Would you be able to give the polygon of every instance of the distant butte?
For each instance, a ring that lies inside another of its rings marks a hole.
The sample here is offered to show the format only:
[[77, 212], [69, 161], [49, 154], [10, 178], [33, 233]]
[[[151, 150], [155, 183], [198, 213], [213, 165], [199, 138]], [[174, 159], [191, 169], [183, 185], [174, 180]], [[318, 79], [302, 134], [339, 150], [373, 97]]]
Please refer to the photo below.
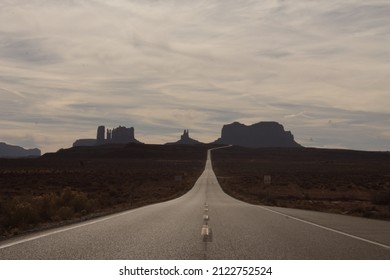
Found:
[[84, 146], [95, 146], [107, 144], [125, 144], [132, 143], [143, 144], [135, 138], [134, 133], [134, 127], [127, 128], [123, 126], [118, 127], [113, 129], [105, 129], [105, 126], [99, 126], [97, 130], [97, 139], [78, 139], [73, 143], [73, 147]]
[[[269, 147], [303, 147], [295, 141], [294, 137], [290, 131], [285, 131], [283, 125], [272, 121], [267, 122], [260, 122], [250, 125], [249, 126], [238, 122], [234, 122], [223, 126], [220, 138], [210, 144], [223, 144], [254, 148]], [[96, 139], [78, 139], [73, 143], [73, 147], [84, 146], [98, 146], [106, 144], [126, 144], [130, 143], [143, 144], [134, 137], [134, 127], [127, 128], [122, 126], [112, 129], [106, 129], [104, 125], [97, 128], [97, 134]], [[189, 136], [189, 130], [185, 129], [183, 133], [178, 141], [166, 143], [166, 145], [199, 145], [204, 143], [194, 139]]]
[[166, 143], [166, 145], [198, 145], [203, 144], [203, 143], [189, 137], [189, 130], [184, 130], [183, 134], [181, 136], [180, 140], [176, 141], [177, 142]]
[[261, 122], [248, 126], [237, 122], [236, 122], [223, 126], [220, 138], [215, 141], [214, 144], [223, 144], [234, 145], [253, 148], [268, 147], [303, 147], [295, 141], [294, 137], [290, 131], [285, 131], [283, 126], [276, 122]]

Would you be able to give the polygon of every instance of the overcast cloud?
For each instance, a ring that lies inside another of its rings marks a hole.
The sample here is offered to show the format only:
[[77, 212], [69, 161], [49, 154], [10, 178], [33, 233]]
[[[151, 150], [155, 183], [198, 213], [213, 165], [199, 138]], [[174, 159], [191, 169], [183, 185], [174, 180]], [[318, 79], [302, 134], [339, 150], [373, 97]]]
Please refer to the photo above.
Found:
[[78, 138], [94, 138], [98, 124], [113, 128], [119, 125], [134, 126], [137, 140], [147, 143], [163, 143], [177, 140], [182, 130], [188, 128], [192, 137], [206, 143], [218, 138], [223, 124], [238, 121], [249, 124], [261, 121], [278, 121], [294, 134], [297, 141], [305, 146], [348, 148], [366, 150], [390, 150], [390, 3], [386, 0], [313, 1], [305, 0], [290, 1], [176, 0], [1, 0], [0, 5], [0, 109], [1, 141], [26, 147], [38, 147], [47, 152], [70, 146]]

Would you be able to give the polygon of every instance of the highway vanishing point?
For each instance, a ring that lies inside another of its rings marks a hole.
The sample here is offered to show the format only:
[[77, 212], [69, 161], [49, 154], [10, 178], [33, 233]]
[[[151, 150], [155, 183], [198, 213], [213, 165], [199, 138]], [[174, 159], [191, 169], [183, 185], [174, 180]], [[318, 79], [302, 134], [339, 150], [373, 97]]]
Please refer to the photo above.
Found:
[[151, 205], [88, 221], [7, 240], [0, 243], [0, 259], [144, 259], [285, 259], [375, 259], [390, 260], [390, 222], [310, 211], [253, 205], [234, 199], [223, 192], [212, 169], [211, 154], [209, 149], [204, 171], [190, 191], [179, 198], [167, 202]]

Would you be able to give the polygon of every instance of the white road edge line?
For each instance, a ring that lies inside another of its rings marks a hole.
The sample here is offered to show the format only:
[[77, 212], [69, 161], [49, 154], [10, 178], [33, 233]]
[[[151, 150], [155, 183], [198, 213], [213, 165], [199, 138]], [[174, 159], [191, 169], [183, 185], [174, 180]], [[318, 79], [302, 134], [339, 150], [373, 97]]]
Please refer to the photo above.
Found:
[[311, 222], [282, 213], [262, 206], [257, 206], [267, 211], [283, 216], [302, 222], [313, 226], [327, 230], [333, 232], [349, 237], [355, 239], [362, 241], [390, 250], [390, 246], [377, 242], [360, 237], [341, 231], [337, 230], [327, 227]]
[[[59, 233], [71, 230], [90, 225], [97, 223], [114, 218], [120, 216], [124, 215], [131, 211], [135, 211], [149, 207], [153, 207], [155, 205], [153, 204], [149, 205], [147, 205], [143, 207], [133, 209], [123, 212], [116, 214], [111, 215], [107, 217], [80, 224], [78, 224], [74, 226], [70, 226], [65, 228], [52, 231], [49, 232], [44, 234], [37, 235], [33, 237], [23, 239], [16, 241], [11, 242], [3, 245], [0, 245], [0, 250], [3, 249], [17, 245], [23, 243], [31, 241], [45, 237]], [[231, 145], [227, 146], [217, 148], [209, 149], [207, 152], [207, 160], [210, 160], [210, 151], [212, 150], [230, 147]], [[207, 208], [207, 212], [208, 210], [208, 205], [206, 202], [205, 205]], [[177, 198], [178, 199], [181, 197]]]
[[[131, 211], [137, 211], [148, 207], [152, 207], [156, 204], [150, 204], [152, 205], [147, 205], [142, 207], [129, 210], [116, 214], [114, 214], [104, 218], [102, 218], [88, 222], [67, 227], [62, 229], [54, 230], [44, 234], [39, 234], [33, 237], [18, 240], [18, 241], [9, 242], [9, 243], [2, 245], [0, 245], [0, 250], [3, 249], [17, 245], [23, 243], [31, 241], [45, 237], [59, 233], [71, 230], [90, 225], [97, 223], [114, 218], [120, 216], [124, 215]], [[209, 156], [210, 152], [211, 149], [208, 150], [207, 160], [209, 160]], [[221, 147], [219, 148], [213, 148], [216, 149], [224, 148], [226, 147]], [[181, 197], [177, 198], [175, 199], [180, 199]], [[207, 208], [208, 206], [206, 202]]]
[[[45, 237], [59, 233], [67, 231], [90, 225], [101, 222], [127, 214], [131, 211], [135, 211], [145, 207], [141, 207], [116, 214], [114, 214], [104, 218], [99, 218], [95, 220], [88, 222], [84, 222], [81, 224], [79, 224], [56, 230], [54, 230], [44, 234], [39, 234], [33, 237], [28, 238], [15, 241], [2, 245], [0, 245], [0, 250], [3, 249], [17, 245], [23, 243], [31, 241]], [[146, 207], [151, 206], [154, 206], [152, 205], [147, 205]]]
[[[344, 232], [334, 229], [327, 227], [311, 222], [298, 218], [273, 210], [263, 206], [254, 205], [255, 207], [259, 207], [264, 210], [286, 217], [314, 226], [323, 229], [342, 235], [361, 241], [375, 245], [381, 247], [385, 249], [390, 250], [390, 246], [374, 241], [360, 237]], [[227, 146], [211, 149], [209, 151], [216, 149], [227, 148], [233, 145], [228, 145], [230, 146]]]

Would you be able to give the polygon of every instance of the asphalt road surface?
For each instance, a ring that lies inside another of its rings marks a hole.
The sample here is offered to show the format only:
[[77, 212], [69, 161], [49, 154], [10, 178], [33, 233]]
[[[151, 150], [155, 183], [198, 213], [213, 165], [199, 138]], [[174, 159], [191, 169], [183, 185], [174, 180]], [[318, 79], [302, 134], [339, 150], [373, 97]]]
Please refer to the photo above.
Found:
[[288, 259], [390, 259], [390, 222], [301, 210], [250, 205], [232, 198], [224, 193], [218, 183], [212, 168], [209, 152], [204, 172], [190, 191], [182, 197], [168, 202], [152, 205], [81, 223], [8, 240], [0, 243], [0, 259]]

